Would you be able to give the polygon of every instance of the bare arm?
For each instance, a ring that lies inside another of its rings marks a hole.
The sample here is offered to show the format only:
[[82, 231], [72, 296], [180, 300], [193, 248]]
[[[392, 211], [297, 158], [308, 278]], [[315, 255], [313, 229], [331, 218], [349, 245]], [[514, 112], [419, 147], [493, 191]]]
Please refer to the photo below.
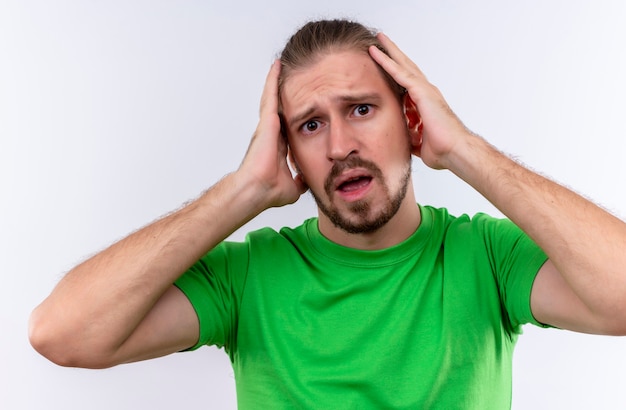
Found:
[[370, 51], [372, 56], [396, 81], [407, 89], [423, 120], [422, 143], [414, 147], [414, 152], [430, 167], [450, 170], [477, 190], [523, 230], [546, 252], [550, 259], [541, 269], [534, 283], [531, 300], [532, 313], [541, 322], [577, 331], [605, 334], [626, 334], [626, 224], [575, 193], [523, 167], [502, 154], [481, 138], [466, 129], [450, 109], [438, 89], [428, 82], [417, 66], [384, 35], [379, 35], [380, 40], [390, 53], [391, 59], [373, 47]]
[[624, 252], [626, 248], [626, 224], [575, 193], [519, 165], [494, 149], [481, 139], [475, 136], [469, 139], [452, 155], [450, 168], [453, 172], [472, 185], [521, 228], [547, 253], [550, 259], [541, 269], [534, 283], [531, 299], [532, 312], [538, 321], [567, 329], [589, 333], [612, 334], [626, 334], [626, 258]]
[[36, 349], [51, 360], [62, 365], [99, 368], [163, 355], [189, 347], [197, 341], [199, 332], [196, 314], [185, 296], [171, 284], [187, 269], [205, 253], [245, 223], [269, 207], [280, 206], [294, 202], [305, 189], [299, 178], [293, 179], [286, 161], [287, 148], [280, 134], [280, 123], [277, 111], [277, 81], [280, 65], [275, 63], [269, 73], [261, 102], [260, 121], [245, 158], [238, 170], [226, 177], [189, 205], [134, 233], [76, 267], [63, 278], [50, 295], [32, 312], [30, 326], [30, 341]]

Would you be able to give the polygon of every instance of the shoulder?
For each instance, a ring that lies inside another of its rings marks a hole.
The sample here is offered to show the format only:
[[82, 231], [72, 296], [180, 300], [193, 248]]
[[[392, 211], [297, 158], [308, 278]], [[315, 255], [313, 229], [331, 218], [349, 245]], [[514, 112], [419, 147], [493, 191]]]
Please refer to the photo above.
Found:
[[291, 249], [304, 247], [310, 239], [311, 232], [316, 226], [316, 218], [312, 218], [304, 221], [301, 225], [294, 227], [284, 227], [277, 229], [270, 227], [266, 227], [248, 232], [242, 242], [224, 242], [221, 246], [227, 249], [233, 249], [238, 248], [251, 253], [264, 252], [276, 252], [282, 249]]
[[293, 227], [286, 226], [279, 229], [268, 227], [261, 228], [247, 233], [244, 242], [257, 245], [270, 242], [292, 241], [294, 240], [299, 241], [309, 236], [309, 232], [316, 226], [317, 218], [311, 218], [306, 220], [300, 225]]
[[490, 215], [485, 213], [477, 213], [473, 215], [465, 214], [458, 216], [451, 215], [446, 208], [437, 208], [429, 206], [422, 206], [423, 226], [431, 230], [432, 239], [439, 238], [447, 250], [454, 249], [461, 252], [494, 247], [499, 245], [504, 245], [509, 248], [519, 241], [527, 241], [527, 235], [509, 219]]
[[436, 232], [441, 232], [445, 235], [452, 233], [460, 233], [484, 230], [488, 227], [502, 223], [503, 219], [496, 218], [484, 213], [477, 213], [472, 216], [466, 214], [462, 214], [458, 216], [451, 214], [447, 208], [430, 206], [426, 205], [420, 205], [422, 217], [422, 226], [431, 229]]
[[485, 213], [479, 212], [472, 215], [464, 214], [457, 216], [450, 214], [447, 208], [437, 208], [430, 206], [421, 206], [423, 216], [427, 215], [432, 219], [434, 227], [444, 230], [448, 234], [465, 234], [469, 233], [478, 234], [489, 234], [497, 231], [508, 232], [521, 232], [517, 226], [507, 218], [494, 216]]

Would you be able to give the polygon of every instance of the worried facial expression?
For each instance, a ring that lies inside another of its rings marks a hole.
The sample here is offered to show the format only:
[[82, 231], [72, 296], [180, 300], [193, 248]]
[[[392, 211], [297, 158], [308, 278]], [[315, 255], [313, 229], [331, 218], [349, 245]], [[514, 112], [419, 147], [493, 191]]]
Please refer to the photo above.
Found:
[[376, 231], [394, 216], [403, 203], [411, 178], [411, 145], [402, 105], [385, 80], [375, 62], [365, 53], [353, 51], [341, 51], [324, 55], [315, 64], [291, 72], [282, 87], [281, 100], [292, 162], [309, 187], [320, 211], [320, 229], [334, 227], [349, 233], [368, 233]]

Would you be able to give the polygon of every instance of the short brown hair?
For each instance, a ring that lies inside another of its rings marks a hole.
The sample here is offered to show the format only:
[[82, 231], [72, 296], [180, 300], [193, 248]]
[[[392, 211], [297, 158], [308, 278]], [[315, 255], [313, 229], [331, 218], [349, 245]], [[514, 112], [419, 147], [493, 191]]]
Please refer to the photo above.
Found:
[[[360, 23], [343, 19], [309, 21], [297, 31], [287, 42], [280, 56], [281, 70], [279, 81], [279, 90], [281, 90], [285, 80], [293, 70], [303, 68], [313, 64], [321, 57], [332, 52], [351, 50], [363, 52], [369, 54], [368, 50], [371, 45], [375, 46], [388, 55], [388, 53], [377, 39], [375, 30], [368, 28]], [[387, 73], [379, 66], [380, 70], [391, 89], [399, 98], [403, 95], [405, 90]]]

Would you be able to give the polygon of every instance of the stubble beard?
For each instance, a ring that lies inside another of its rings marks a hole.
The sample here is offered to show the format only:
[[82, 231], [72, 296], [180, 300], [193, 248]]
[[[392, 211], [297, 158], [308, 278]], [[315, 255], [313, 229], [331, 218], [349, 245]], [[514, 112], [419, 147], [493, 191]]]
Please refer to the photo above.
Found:
[[[411, 173], [411, 162], [409, 158], [405, 172], [402, 177], [400, 187], [393, 197], [379, 167], [372, 162], [358, 157], [352, 157], [344, 162], [335, 164], [328, 176], [325, 183], [325, 192], [329, 202], [325, 203], [312, 190], [311, 193], [319, 209], [335, 226], [350, 234], [365, 234], [375, 232], [389, 222], [396, 214], [400, 208], [407, 192]], [[377, 214], [372, 214], [372, 204], [366, 200], [361, 200], [349, 203], [347, 212], [342, 213], [332, 202], [334, 194], [332, 189], [333, 181], [343, 170], [355, 167], [367, 169], [372, 174], [372, 182], [378, 180], [387, 200], [385, 206]]]

